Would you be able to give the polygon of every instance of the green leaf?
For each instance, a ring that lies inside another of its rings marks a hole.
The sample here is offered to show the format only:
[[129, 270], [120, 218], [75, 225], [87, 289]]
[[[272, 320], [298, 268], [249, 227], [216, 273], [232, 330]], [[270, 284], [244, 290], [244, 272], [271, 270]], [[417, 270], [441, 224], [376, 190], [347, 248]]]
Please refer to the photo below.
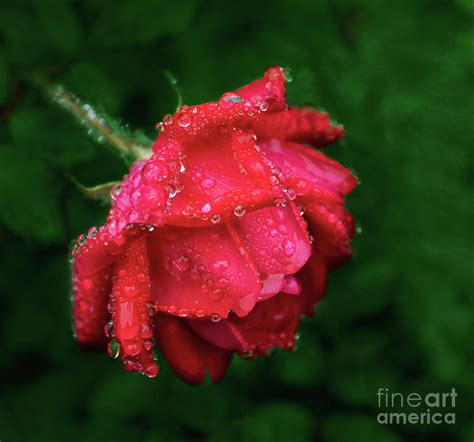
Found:
[[8, 65], [6, 63], [0, 52], [0, 105], [5, 102], [8, 98], [11, 92], [10, 90], [11, 86], [11, 78]]
[[336, 414], [324, 420], [323, 428], [324, 438], [324, 442], [353, 442], [354, 440], [380, 442], [401, 442], [403, 441], [388, 428], [381, 425], [376, 422], [376, 413], [370, 417], [362, 415]]
[[[64, 169], [80, 164], [93, 157], [96, 149], [84, 130], [78, 126], [74, 120], [59, 110], [53, 110], [41, 108], [29, 108], [15, 111], [11, 116], [8, 123], [10, 133], [17, 146], [21, 147], [26, 151], [42, 158]], [[54, 132], [50, 132], [45, 129], [54, 127]]]
[[110, 0], [102, 3], [101, 14], [96, 24], [93, 36], [96, 43], [106, 46], [119, 46], [150, 42], [164, 35], [176, 33], [186, 28], [194, 12], [196, 2], [192, 0], [179, 0], [172, 2], [162, 0], [158, 1], [138, 0], [131, 2]]
[[77, 95], [81, 97], [85, 101], [93, 103], [97, 106], [101, 106], [109, 112], [115, 112], [118, 108], [120, 104], [119, 95], [119, 91], [113, 81], [95, 64], [81, 61], [75, 64], [69, 69], [65, 75], [61, 76], [58, 80]]
[[63, 53], [68, 54], [74, 53], [79, 47], [83, 39], [78, 21], [68, 0], [36, 0], [35, 5], [42, 31], [47, 37], [53, 46]]
[[47, 37], [32, 13], [28, 9], [14, 6], [2, 6], [0, 17], [0, 35], [4, 38], [5, 56], [9, 62], [21, 65], [27, 65], [37, 63], [44, 63], [49, 59], [51, 50], [48, 47]]
[[64, 239], [64, 230], [59, 198], [59, 194], [61, 190], [61, 184], [56, 174], [44, 162], [11, 147], [0, 146], [0, 163], [2, 167], [0, 179], [0, 221], [17, 234], [45, 243], [57, 242]]
[[110, 203], [110, 192], [113, 187], [114, 186], [120, 183], [120, 181], [116, 181], [108, 182], [93, 186], [88, 187], [81, 184], [77, 180], [73, 179], [74, 182], [82, 194], [88, 198], [92, 200], [98, 201], [104, 203]]

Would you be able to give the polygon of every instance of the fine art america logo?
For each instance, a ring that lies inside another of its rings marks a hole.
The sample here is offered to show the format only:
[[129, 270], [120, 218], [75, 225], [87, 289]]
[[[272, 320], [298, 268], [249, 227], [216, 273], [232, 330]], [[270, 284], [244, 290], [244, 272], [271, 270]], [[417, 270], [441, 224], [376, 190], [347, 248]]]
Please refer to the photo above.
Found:
[[378, 403], [378, 408], [384, 410], [377, 414], [377, 423], [384, 424], [455, 424], [456, 417], [455, 411], [457, 393], [454, 387], [450, 392], [431, 392], [423, 395], [416, 393], [403, 394], [398, 392], [392, 392], [387, 388], [379, 388], [377, 393]]

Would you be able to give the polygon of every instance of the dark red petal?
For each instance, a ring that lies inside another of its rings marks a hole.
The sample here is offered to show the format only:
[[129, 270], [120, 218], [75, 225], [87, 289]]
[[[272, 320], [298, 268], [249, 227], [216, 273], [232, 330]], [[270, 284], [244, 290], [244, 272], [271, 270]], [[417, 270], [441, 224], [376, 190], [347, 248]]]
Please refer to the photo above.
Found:
[[344, 130], [341, 126], [337, 126], [332, 124], [327, 113], [318, 111], [308, 108], [301, 108], [291, 107], [287, 111], [265, 115], [254, 121], [253, 128], [259, 139], [263, 139], [276, 138], [284, 140], [315, 145], [317, 147], [325, 147], [343, 136]]
[[293, 348], [295, 341], [295, 334], [298, 328], [301, 311], [301, 305], [298, 296], [280, 293], [267, 300], [259, 302], [247, 316], [239, 318], [231, 314], [228, 319], [216, 323], [206, 320], [195, 320], [189, 321], [191, 325], [202, 337], [215, 345], [238, 352], [249, 357], [266, 354], [269, 349], [276, 346], [286, 349]]
[[149, 235], [149, 245], [151, 264], [152, 296], [158, 308], [162, 311], [183, 317], [227, 317], [230, 310], [239, 315], [246, 315], [257, 302], [262, 286], [259, 274], [245, 248], [235, 242], [231, 225], [225, 223], [203, 228], [188, 228], [173, 226], [166, 226]]
[[[127, 370], [143, 372], [153, 378], [158, 372], [158, 368], [153, 359], [153, 327], [151, 317], [150, 289], [149, 268], [146, 241], [142, 238], [131, 245], [123, 254], [115, 265], [114, 273], [113, 290], [111, 301], [111, 305], [113, 328], [111, 332], [118, 344], [118, 350]], [[109, 351], [113, 357], [117, 356], [115, 350], [110, 346]]]
[[330, 271], [331, 270], [341, 265], [351, 256], [350, 240], [354, 233], [354, 227], [351, 215], [346, 211], [342, 205], [336, 204], [321, 204], [310, 197], [301, 197], [300, 199], [305, 209], [305, 217], [308, 221], [309, 225], [309, 230], [315, 239], [313, 245], [316, 252], [324, 259]]
[[201, 384], [205, 379], [207, 373], [209, 372], [212, 382], [216, 383], [220, 381], [225, 374], [231, 358], [232, 352], [224, 350], [215, 346], [199, 337], [189, 326], [185, 320], [164, 314], [157, 314], [154, 321], [155, 327], [155, 338], [161, 352], [175, 373], [182, 379], [191, 384]]
[[324, 297], [327, 287], [327, 267], [325, 262], [317, 252], [314, 252], [304, 267], [300, 271], [297, 276], [301, 285], [301, 291], [299, 297], [300, 305], [301, 303], [302, 313], [308, 316], [313, 316], [314, 312], [314, 306]]
[[74, 265], [73, 274], [73, 295], [72, 318], [74, 332], [77, 342], [86, 349], [96, 351], [105, 351], [107, 340], [104, 330], [109, 320], [110, 314], [108, 313], [107, 306], [112, 289], [112, 277], [111, 273], [112, 269], [110, 266], [90, 275], [84, 276]]
[[259, 271], [264, 275], [285, 274], [294, 274], [304, 265], [309, 257], [311, 248], [306, 227], [302, 225], [298, 211], [291, 204], [284, 207], [267, 207], [248, 214], [236, 222], [236, 226], [251, 253]]

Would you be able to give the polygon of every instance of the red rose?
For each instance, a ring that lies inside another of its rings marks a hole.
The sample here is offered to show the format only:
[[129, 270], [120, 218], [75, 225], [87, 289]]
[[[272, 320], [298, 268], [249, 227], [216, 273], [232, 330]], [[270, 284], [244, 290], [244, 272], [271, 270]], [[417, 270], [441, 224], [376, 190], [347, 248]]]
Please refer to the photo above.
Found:
[[152, 377], [159, 371], [152, 355], [155, 344], [178, 376], [190, 383], [201, 383], [208, 371], [214, 383], [223, 377], [233, 353], [248, 357], [264, 355], [273, 347], [292, 349], [301, 314], [310, 315], [325, 291], [327, 271], [343, 263], [350, 255], [349, 241], [354, 232], [352, 217], [344, 208], [344, 196], [356, 186], [356, 180], [348, 170], [311, 147], [324, 147], [342, 136], [343, 128], [331, 125], [327, 114], [307, 108], [288, 108], [285, 99], [285, 74], [281, 68], [273, 67], [266, 71], [264, 77], [234, 92], [224, 94], [219, 101], [195, 106], [182, 106], [175, 115], [165, 118], [149, 159], [135, 162], [123, 182], [111, 192], [112, 202], [106, 224], [79, 238], [74, 250], [74, 278], [73, 325], [78, 342], [88, 349], [103, 350], [108, 346], [109, 355], [122, 358], [126, 370], [141, 371]]

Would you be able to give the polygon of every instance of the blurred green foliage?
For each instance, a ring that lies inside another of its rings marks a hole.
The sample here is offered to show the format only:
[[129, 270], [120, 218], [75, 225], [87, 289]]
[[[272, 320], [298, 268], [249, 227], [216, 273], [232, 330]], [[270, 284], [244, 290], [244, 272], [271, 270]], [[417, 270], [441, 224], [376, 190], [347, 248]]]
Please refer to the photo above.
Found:
[[[164, 1], [140, 0], [2, 0], [0, 7], [0, 199], [0, 323], [2, 339], [0, 421], [1, 441], [189, 441], [321, 441], [326, 442], [473, 441], [474, 378], [472, 248], [473, 141], [474, 9], [471, 0], [408, 1], [356, 0], [292, 0], [223, 2], [191, 0]], [[363, 230], [354, 240], [355, 260], [331, 275], [329, 291], [315, 318], [304, 322], [297, 352], [276, 351], [270, 359], [251, 362], [235, 360], [227, 377], [219, 386], [190, 387], [179, 382], [165, 365], [156, 381], [128, 373], [106, 356], [81, 353], [70, 332], [67, 253], [69, 240], [104, 220], [105, 208], [85, 199], [69, 176], [88, 186], [119, 179], [127, 171], [124, 162], [104, 146], [94, 142], [74, 120], [51, 103], [23, 77], [32, 70], [49, 73], [81, 98], [154, 136], [154, 124], [177, 106], [178, 94], [168, 75], [176, 76], [186, 104], [208, 101], [260, 75], [268, 65], [291, 66], [294, 80], [289, 89], [289, 102], [325, 108], [346, 127], [347, 137], [339, 145], [328, 148], [328, 153], [356, 171], [363, 183], [347, 201]], [[378, 425], [376, 392], [381, 386], [405, 393], [458, 390], [457, 425]]]

